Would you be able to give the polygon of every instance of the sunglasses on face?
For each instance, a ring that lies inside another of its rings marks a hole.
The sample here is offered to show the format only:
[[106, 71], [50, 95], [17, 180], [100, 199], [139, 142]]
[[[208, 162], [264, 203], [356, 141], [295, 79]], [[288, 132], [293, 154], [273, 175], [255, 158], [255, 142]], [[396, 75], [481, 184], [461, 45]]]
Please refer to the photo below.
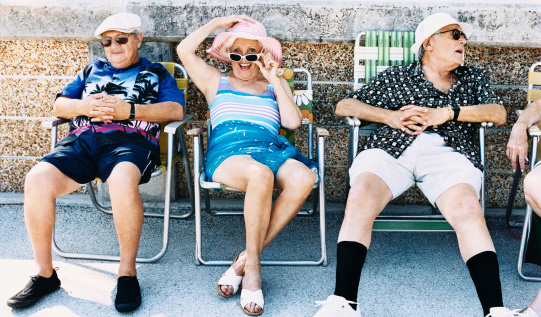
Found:
[[439, 32], [432, 34], [435, 35], [445, 33], [452, 32], [452, 36], [454, 40], [459, 40], [462, 35], [467, 41], [467, 36], [461, 31], [457, 29], [453, 29], [451, 30], [450, 30]]
[[100, 39], [101, 45], [104, 47], [109, 47], [112, 43], [113, 40], [120, 45], [125, 44], [129, 41], [129, 36], [134, 34], [129, 34], [131, 35], [119, 35], [113, 38], [107, 37]]
[[256, 54], [252, 54], [242, 55], [235, 53], [231, 53], [230, 52], [229, 57], [232, 61], [239, 62], [244, 58], [245, 60], [249, 62], [253, 62], [257, 61], [262, 54], [260, 53]]

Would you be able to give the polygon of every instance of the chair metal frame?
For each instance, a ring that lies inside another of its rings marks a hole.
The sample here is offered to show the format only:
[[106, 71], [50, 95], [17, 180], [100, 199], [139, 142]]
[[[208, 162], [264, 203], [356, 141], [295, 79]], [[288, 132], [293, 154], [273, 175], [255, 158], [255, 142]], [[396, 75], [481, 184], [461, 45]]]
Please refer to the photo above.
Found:
[[[367, 75], [372, 76], [394, 65], [400, 65], [402, 60], [406, 64], [413, 62], [411, 49], [408, 47], [408, 42], [413, 42], [413, 32], [404, 32], [404, 47], [391, 47], [383, 48], [381, 46], [370, 46], [372, 47], [361, 46], [361, 38], [367, 34], [367, 32], [360, 32], [356, 38], [355, 45], [354, 72], [354, 90], [366, 85], [360, 81], [364, 79], [366, 83], [372, 77], [366, 78]], [[422, 232], [445, 232], [454, 231], [453, 229], [441, 214], [436, 214], [434, 209], [434, 213], [430, 215], [379, 215], [374, 222], [373, 231], [399, 231]], [[372, 123], [362, 126], [360, 119], [353, 117], [346, 117], [345, 120], [350, 127], [350, 140], [348, 150], [348, 170], [354, 159], [358, 153], [359, 136], [367, 137], [376, 129], [380, 126], [376, 123]], [[479, 137], [480, 155], [483, 166], [485, 166], [485, 131], [487, 127], [493, 127], [493, 122], [481, 122], [478, 135]], [[385, 65], [375, 67], [376, 71], [373, 75], [367, 68], [371, 65], [361, 65], [359, 61], [368, 59], [372, 62], [376, 60], [383, 60]], [[483, 169], [482, 184], [480, 202], [483, 213], [485, 215], [485, 169]], [[377, 33], [387, 37], [394, 31], [377, 31]], [[375, 37], [371, 39], [369, 45], [376, 45]]]
[[[202, 253], [201, 210], [201, 187], [205, 192], [205, 207], [208, 213], [213, 216], [232, 215], [243, 215], [243, 211], [239, 210], [223, 211], [211, 210], [210, 205], [210, 199], [208, 195], [208, 189], [219, 189], [235, 191], [240, 191], [216, 182], [207, 182], [205, 172], [202, 172], [203, 140], [201, 136], [206, 130], [202, 128], [195, 128], [186, 133], [193, 137], [194, 153], [194, 176], [195, 210], [196, 233], [195, 262], [196, 265], [207, 265], [211, 266], [220, 265], [231, 265], [231, 260], [212, 260], [204, 259]], [[318, 139], [316, 151], [318, 162], [318, 175], [314, 189], [318, 187], [318, 191], [314, 191], [314, 204], [313, 209], [305, 212], [301, 211], [298, 215], [313, 215], [317, 209], [317, 205], [319, 205], [319, 218], [321, 257], [317, 260], [312, 261], [288, 260], [277, 260], [261, 261], [261, 265], [277, 265], [304, 266], [327, 265], [327, 261], [325, 235], [325, 204], [324, 153], [324, 140], [329, 134], [327, 130], [320, 127], [315, 128]], [[308, 147], [309, 159], [314, 159], [313, 142], [312, 138], [313, 132], [313, 126], [311, 122], [308, 126]], [[312, 86], [311, 75], [306, 69], [298, 68], [292, 68], [295, 73], [302, 72], [307, 75], [307, 90], [312, 91]], [[207, 128], [209, 134], [211, 130], [210, 122], [207, 121]]]
[[[530, 205], [527, 203], [525, 214], [521, 242], [518, 259], [517, 268], [519, 276], [525, 280], [530, 281], [541, 282], [541, 276], [529, 276], [523, 271], [527, 248], [530, 237], [530, 233], [533, 219], [533, 211]], [[531, 148], [531, 155], [530, 166], [532, 170], [536, 163], [539, 138], [541, 135], [541, 131], [537, 125], [532, 125], [528, 130], [530, 137], [532, 137]], [[528, 105], [535, 100], [541, 99], [541, 89], [534, 89], [534, 84], [529, 79], [528, 92]], [[536, 76], [537, 80], [541, 79], [541, 73], [534, 73], [534, 71], [537, 66], [541, 66], [541, 61], [532, 65], [529, 70], [529, 76]]]
[[[171, 122], [164, 127], [164, 132], [168, 134], [167, 143], [167, 165], [165, 171], [161, 165], [151, 175], [153, 178], [166, 172], [165, 197], [164, 209], [163, 213], [148, 212], [144, 212], [144, 216], [164, 218], [164, 225], [161, 251], [150, 257], [137, 257], [135, 262], [144, 263], [157, 262], [166, 252], [168, 245], [170, 219], [184, 219], [190, 216], [193, 212], [194, 208], [193, 199], [193, 189], [189, 161], [182, 129], [182, 125], [191, 119], [194, 116], [185, 114], [182, 120]], [[189, 211], [179, 215], [171, 215], [170, 211], [171, 199], [172, 166], [175, 161], [174, 154], [175, 150], [174, 143], [175, 134], [179, 141], [179, 145], [176, 151], [182, 153], [184, 160], [184, 166], [186, 170], [188, 185], [192, 207]], [[53, 240], [52, 247], [55, 252], [61, 256], [67, 258], [115, 261], [120, 261], [120, 256], [97, 254], [68, 252], [61, 249], [57, 244], [55, 230], [53, 230]], [[43, 127], [51, 129], [51, 150], [53, 150], [57, 143], [58, 126], [71, 121], [60, 118], [50, 118], [42, 123]], [[86, 184], [92, 203], [100, 211], [112, 215], [112, 210], [104, 207], [97, 199], [91, 183]], [[186, 80], [188, 78], [186, 71], [181, 65], [174, 63], [169, 64], [174, 64], [174, 68], [180, 71]]]
[[[521, 242], [518, 259], [517, 268], [519, 276], [525, 280], [530, 281], [541, 282], [541, 276], [529, 276], [525, 274], [523, 270], [525, 262], [526, 253], [528, 242], [530, 237], [530, 233], [533, 217], [533, 211], [530, 205], [527, 204], [524, 221]], [[537, 150], [539, 139], [541, 135], [541, 131], [537, 125], [533, 125], [529, 130], [530, 136], [533, 138], [532, 143], [531, 164], [532, 168], [535, 164], [537, 159]]]
[[[534, 89], [534, 86], [538, 86], [541, 85], [541, 72], [535, 72], [535, 67], [541, 66], [541, 62], [538, 62], [531, 65], [529, 69], [528, 81], [527, 100], [527, 104], [528, 106], [534, 101], [541, 99], [541, 89]], [[508, 201], [506, 212], [505, 220], [508, 227], [519, 227], [523, 225], [523, 223], [518, 223], [511, 220], [512, 213], [518, 187], [520, 181], [522, 176], [522, 172], [521, 169], [517, 168], [514, 177], [511, 190]], [[518, 118], [520, 116], [523, 110], [517, 110], [516, 112]], [[533, 166], [530, 162], [525, 162], [526, 168]], [[531, 151], [532, 145], [529, 150]], [[531, 152], [528, 154], [531, 156]]]

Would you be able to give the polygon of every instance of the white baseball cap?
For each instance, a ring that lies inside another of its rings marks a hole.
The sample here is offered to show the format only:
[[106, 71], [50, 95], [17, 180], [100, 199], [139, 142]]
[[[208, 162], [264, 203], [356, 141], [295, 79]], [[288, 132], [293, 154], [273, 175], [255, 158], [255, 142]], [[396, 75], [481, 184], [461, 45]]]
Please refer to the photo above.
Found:
[[141, 30], [141, 21], [140, 17], [134, 14], [130, 13], [121, 13], [114, 15], [110, 16], [107, 18], [99, 25], [94, 34], [98, 39], [101, 39], [103, 33], [108, 31], [113, 30], [125, 33], [130, 33]]
[[416, 42], [412, 45], [411, 49], [413, 53], [417, 55], [421, 46], [425, 40], [442, 28], [448, 25], [456, 24], [460, 26], [464, 34], [469, 38], [473, 32], [473, 28], [470, 24], [466, 23], [459, 22], [452, 17], [446, 13], [436, 13], [429, 16], [422, 21], [417, 27], [415, 32], [415, 36]]

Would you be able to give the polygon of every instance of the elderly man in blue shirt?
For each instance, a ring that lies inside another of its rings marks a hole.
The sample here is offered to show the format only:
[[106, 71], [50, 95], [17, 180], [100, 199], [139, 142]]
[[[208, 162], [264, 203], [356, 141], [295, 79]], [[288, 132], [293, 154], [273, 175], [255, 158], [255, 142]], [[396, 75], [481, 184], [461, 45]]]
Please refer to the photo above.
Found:
[[7, 304], [14, 308], [23, 308], [33, 305], [44, 296], [60, 288], [60, 281], [53, 266], [51, 253], [52, 235], [55, 219], [55, 198], [70, 193], [97, 177], [109, 185], [114, 222], [119, 242], [121, 258], [119, 268], [115, 309], [125, 312], [137, 309], [141, 303], [141, 293], [136, 274], [135, 260], [139, 244], [144, 211], [138, 188], [139, 184], [148, 182], [153, 169], [159, 165], [159, 153], [160, 123], [183, 119], [184, 95], [177, 87], [174, 79], [163, 66], [140, 57], [138, 51], [142, 43], [141, 20], [136, 14], [122, 13], [108, 17], [94, 32], [103, 46], [107, 59], [96, 59], [78, 73], [77, 77], [57, 95], [54, 105], [54, 116], [71, 120], [69, 134], [59, 142], [56, 148], [42, 159], [26, 176], [24, 209], [25, 219], [37, 266], [37, 271], [25, 288], [8, 300]]

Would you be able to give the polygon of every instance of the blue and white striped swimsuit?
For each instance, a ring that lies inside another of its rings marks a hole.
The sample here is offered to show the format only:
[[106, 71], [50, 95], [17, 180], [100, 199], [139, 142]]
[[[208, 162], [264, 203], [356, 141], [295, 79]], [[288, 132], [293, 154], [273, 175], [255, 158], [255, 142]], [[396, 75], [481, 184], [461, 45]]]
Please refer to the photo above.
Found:
[[269, 167], [276, 177], [277, 170], [287, 159], [292, 158], [298, 160], [311, 168], [317, 165], [306, 158], [282, 136], [278, 134], [280, 123], [280, 115], [273, 88], [269, 83], [267, 91], [262, 94], [254, 95], [241, 92], [231, 87], [226, 75], [222, 74], [216, 97], [210, 107], [210, 117], [213, 128], [208, 143], [208, 149], [205, 155], [204, 162], [205, 173], [210, 181], [218, 166], [226, 159], [235, 155], [249, 155], [255, 160]]
[[278, 106], [275, 97], [273, 88], [269, 83], [267, 91], [262, 94], [254, 95], [241, 92], [231, 87], [226, 75], [222, 74], [216, 97], [210, 107], [210, 118], [213, 128], [218, 127], [221, 123], [233, 120], [239, 120], [254, 123], [263, 126], [268, 129], [274, 134], [278, 134], [280, 123], [280, 116]]

